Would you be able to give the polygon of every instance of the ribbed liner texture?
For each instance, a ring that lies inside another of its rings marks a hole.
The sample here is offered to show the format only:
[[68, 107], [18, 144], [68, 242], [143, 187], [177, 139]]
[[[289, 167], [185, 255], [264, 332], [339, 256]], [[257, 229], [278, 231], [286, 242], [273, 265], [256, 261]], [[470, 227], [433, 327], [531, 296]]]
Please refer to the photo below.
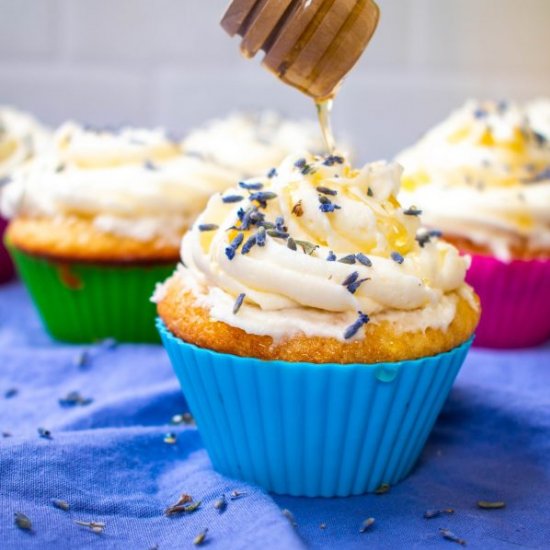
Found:
[[10, 281], [14, 275], [14, 268], [9, 254], [6, 247], [3, 239], [5, 230], [7, 226], [7, 222], [4, 218], [0, 217], [0, 284]]
[[257, 484], [272, 492], [297, 496], [345, 496], [375, 491], [382, 483], [394, 484], [406, 477], [416, 462], [471, 344], [471, 340], [449, 352], [426, 358], [396, 363], [372, 364], [314, 364], [259, 360], [218, 353], [188, 344], [174, 337], [159, 319], [157, 326], [215, 469], [225, 475]]
[[149, 301], [156, 283], [166, 278], [174, 269], [175, 265], [129, 266], [113, 266], [76, 263], [62, 264], [30, 255], [11, 246], [10, 251], [22, 279], [31, 295], [46, 328], [53, 338], [69, 342], [91, 342], [110, 337], [122, 342], [159, 342], [159, 337], [154, 325], [156, 307]]
[[480, 297], [482, 309], [481, 320], [476, 332], [475, 346], [495, 348], [515, 348], [535, 346], [545, 342], [550, 338], [550, 260], [536, 260], [524, 261], [518, 260], [506, 263], [494, 258], [473, 255], [472, 264], [467, 274], [467, 280], [474, 288]]

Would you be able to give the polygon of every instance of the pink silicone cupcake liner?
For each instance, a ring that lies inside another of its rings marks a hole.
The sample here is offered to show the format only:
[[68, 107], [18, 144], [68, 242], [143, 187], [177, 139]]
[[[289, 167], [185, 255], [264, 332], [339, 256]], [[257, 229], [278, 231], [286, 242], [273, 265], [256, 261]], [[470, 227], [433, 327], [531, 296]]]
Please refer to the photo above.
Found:
[[495, 348], [512, 348], [529, 347], [541, 344], [550, 338], [550, 260], [515, 260], [507, 263], [492, 257], [472, 255], [472, 264], [467, 274], [466, 281], [473, 286], [480, 297], [482, 310], [481, 320], [476, 332], [475, 346]]
[[14, 274], [14, 269], [13, 264], [4, 244], [3, 240], [4, 232], [7, 226], [7, 221], [0, 216], [0, 284], [11, 280]]

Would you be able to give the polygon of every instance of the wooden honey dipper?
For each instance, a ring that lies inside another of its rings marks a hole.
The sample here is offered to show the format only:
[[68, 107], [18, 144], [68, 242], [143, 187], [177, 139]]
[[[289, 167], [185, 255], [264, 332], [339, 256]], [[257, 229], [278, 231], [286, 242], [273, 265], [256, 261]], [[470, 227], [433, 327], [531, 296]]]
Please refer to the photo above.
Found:
[[332, 97], [338, 85], [356, 62], [368, 44], [377, 27], [379, 16], [379, 6], [372, 0], [232, 0], [220, 24], [232, 36], [238, 33], [242, 38], [240, 47], [244, 57], [251, 58], [260, 50], [266, 52], [262, 64], [282, 80], [314, 98], [318, 104]]

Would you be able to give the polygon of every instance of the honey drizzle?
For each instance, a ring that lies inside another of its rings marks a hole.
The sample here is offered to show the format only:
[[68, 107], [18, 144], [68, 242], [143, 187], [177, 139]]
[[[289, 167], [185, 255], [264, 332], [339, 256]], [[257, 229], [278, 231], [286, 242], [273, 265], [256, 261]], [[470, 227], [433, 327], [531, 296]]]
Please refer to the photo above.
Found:
[[333, 102], [333, 98], [322, 100], [315, 102], [318, 118], [325, 145], [329, 154], [333, 154], [335, 150], [335, 142], [332, 130], [330, 115], [332, 110]]

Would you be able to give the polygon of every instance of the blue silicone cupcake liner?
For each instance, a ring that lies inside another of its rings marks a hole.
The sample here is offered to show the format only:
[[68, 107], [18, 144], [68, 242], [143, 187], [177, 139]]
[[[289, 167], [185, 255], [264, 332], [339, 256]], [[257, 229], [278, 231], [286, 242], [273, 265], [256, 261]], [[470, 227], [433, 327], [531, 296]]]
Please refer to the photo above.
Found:
[[224, 475], [256, 484], [274, 493], [298, 496], [348, 496], [374, 491], [383, 483], [394, 484], [406, 477], [415, 464], [463, 362], [472, 340], [448, 352], [425, 358], [393, 363], [365, 364], [317, 364], [268, 361], [219, 353], [186, 343], [169, 332], [161, 320], [156, 320], [158, 329], [215, 469]]

